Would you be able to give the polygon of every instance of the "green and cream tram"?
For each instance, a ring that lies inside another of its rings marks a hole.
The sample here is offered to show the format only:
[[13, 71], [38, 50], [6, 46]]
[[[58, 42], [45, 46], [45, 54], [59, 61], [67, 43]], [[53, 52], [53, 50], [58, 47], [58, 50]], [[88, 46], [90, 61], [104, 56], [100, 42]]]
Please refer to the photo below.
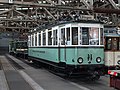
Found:
[[104, 49], [103, 38], [104, 40], [103, 33], [103, 28], [104, 30], [103, 24], [97, 21], [87, 20], [80, 20], [82, 21], [78, 21], [64, 22], [58, 23], [51, 25], [44, 26], [36, 28], [29, 34], [28, 39], [29, 46], [28, 47], [28, 53], [29, 59], [33, 60], [33, 62], [34, 62], [38, 61], [54, 67], [55, 68], [63, 69], [65, 73], [72, 73], [76, 72], [82, 75], [82, 74], [86, 74], [87, 75], [92, 76], [95, 78], [99, 78], [103, 70], [102, 71], [104, 64]]

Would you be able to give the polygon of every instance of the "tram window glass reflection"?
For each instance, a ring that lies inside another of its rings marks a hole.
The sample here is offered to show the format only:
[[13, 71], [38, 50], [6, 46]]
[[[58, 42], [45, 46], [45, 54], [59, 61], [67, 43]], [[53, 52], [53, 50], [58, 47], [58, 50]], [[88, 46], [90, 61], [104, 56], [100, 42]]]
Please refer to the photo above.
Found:
[[50, 30], [48, 30], [48, 45], [52, 45], [52, 31]]
[[43, 45], [46, 45], [46, 32], [44, 30], [43, 35]]
[[37, 34], [35, 34], [35, 46], [37, 46]]
[[78, 45], [78, 27], [72, 27], [72, 45]]
[[89, 45], [89, 28], [87, 27], [81, 27], [82, 31], [82, 45]]
[[66, 35], [67, 33], [66, 37], [67, 35], [67, 40], [66, 44], [69, 45], [70, 45], [70, 28], [66, 28]]
[[41, 33], [39, 33], [39, 46], [41, 46]]
[[62, 28], [61, 31], [61, 45], [65, 45], [65, 28]]
[[99, 28], [98, 28], [93, 27], [89, 28], [89, 45], [98, 45], [99, 43]]
[[58, 38], [57, 34], [57, 30], [53, 30], [53, 45], [57, 45], [57, 36]]

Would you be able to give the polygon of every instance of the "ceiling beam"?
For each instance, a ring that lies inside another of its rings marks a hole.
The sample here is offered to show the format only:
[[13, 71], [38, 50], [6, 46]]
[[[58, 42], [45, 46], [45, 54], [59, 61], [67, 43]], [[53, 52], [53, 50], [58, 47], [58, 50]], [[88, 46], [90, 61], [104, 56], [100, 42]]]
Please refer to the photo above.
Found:
[[13, 10], [17, 13], [30, 19], [34, 19], [32, 18], [27, 15], [25, 15], [25, 14], [20, 12], [16, 10]]
[[0, 15], [3, 14], [7, 13], [13, 10], [14, 9], [7, 9], [9, 10], [2, 11], [1, 10]]
[[51, 8], [64, 9], [78, 10], [86, 10], [84, 11], [88, 10], [88, 11], [92, 9], [83, 8], [77, 7], [73, 7], [60, 5], [54, 5], [50, 4], [52, 5], [48, 4], [41, 4], [32, 2], [18, 1], [14, 1], [11, 3], [10, 4], [8, 0], [0, 0], [1, 5], [2, 4], [6, 4], [17, 5], [27, 6], [40, 7], [46, 7]]

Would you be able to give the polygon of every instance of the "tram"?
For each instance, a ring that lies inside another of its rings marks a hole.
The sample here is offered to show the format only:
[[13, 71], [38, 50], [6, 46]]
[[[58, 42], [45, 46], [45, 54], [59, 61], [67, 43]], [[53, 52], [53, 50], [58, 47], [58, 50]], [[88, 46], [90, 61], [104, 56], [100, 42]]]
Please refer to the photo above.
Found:
[[91, 77], [95, 79], [99, 79], [102, 72], [103, 72], [104, 60], [104, 46], [103, 42], [104, 38], [104, 27], [102, 23], [97, 21], [91, 20], [81, 20], [77, 21], [69, 21], [51, 24], [51, 25], [40, 26], [34, 29], [28, 36], [28, 58], [34, 62], [41, 62], [47, 65], [47, 67], [49, 67], [55, 70], [58, 69], [58, 71], [62, 70], [68, 75], [72, 74], [73, 73], [78, 73], [85, 76], [86, 75]]
[[105, 70], [109, 70], [120, 69], [120, 34], [118, 34], [118, 32], [116, 28], [117, 27], [108, 27], [110, 28], [106, 27], [104, 35], [105, 43]]
[[27, 58], [28, 52], [28, 45], [26, 40], [14, 40], [16, 41], [11, 41], [9, 45], [9, 53], [16, 56], [21, 57]]

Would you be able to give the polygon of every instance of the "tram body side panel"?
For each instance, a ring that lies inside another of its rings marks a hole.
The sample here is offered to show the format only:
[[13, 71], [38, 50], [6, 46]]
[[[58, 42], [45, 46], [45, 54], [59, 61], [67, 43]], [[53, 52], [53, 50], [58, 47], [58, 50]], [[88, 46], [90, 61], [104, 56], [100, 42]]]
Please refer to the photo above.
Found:
[[39, 48], [35, 47], [31, 47], [33, 48], [28, 48], [28, 56], [35, 58], [42, 59], [49, 61], [55, 62], [58, 63], [59, 62], [58, 57], [58, 49], [54, 48], [47, 48], [41, 47]]
[[105, 53], [105, 65], [108, 66], [113, 66], [120, 65], [118, 63], [120, 59], [120, 52], [116, 51], [112, 51], [114, 52], [110, 51], [110, 52], [108, 51], [106, 52]]
[[116, 51], [118, 52], [115, 52], [115, 65], [119, 65], [120, 61], [120, 51]]
[[111, 52], [108, 51], [106, 52], [105, 53], [105, 65], [108, 66], [113, 66], [115, 62], [115, 58], [114, 60], [115, 56], [114, 58], [114, 53], [110, 51]]
[[[90, 64], [88, 65], [93, 64], [104, 64], [104, 49], [102, 48], [60, 48], [60, 52], [58, 48], [46, 48], [42, 47], [44, 48], [40, 47], [42, 48], [29, 48], [28, 51], [28, 55], [32, 57], [43, 59], [48, 61], [57, 62], [55, 63], [64, 62], [67, 64], [72, 65], [83, 65]], [[83, 63], [79, 64], [81, 63], [77, 63], [79, 62], [77, 61], [79, 57], [82, 57], [83, 59]], [[101, 58], [101, 62], [99, 63], [96, 62], [96, 58], [99, 57]]]

